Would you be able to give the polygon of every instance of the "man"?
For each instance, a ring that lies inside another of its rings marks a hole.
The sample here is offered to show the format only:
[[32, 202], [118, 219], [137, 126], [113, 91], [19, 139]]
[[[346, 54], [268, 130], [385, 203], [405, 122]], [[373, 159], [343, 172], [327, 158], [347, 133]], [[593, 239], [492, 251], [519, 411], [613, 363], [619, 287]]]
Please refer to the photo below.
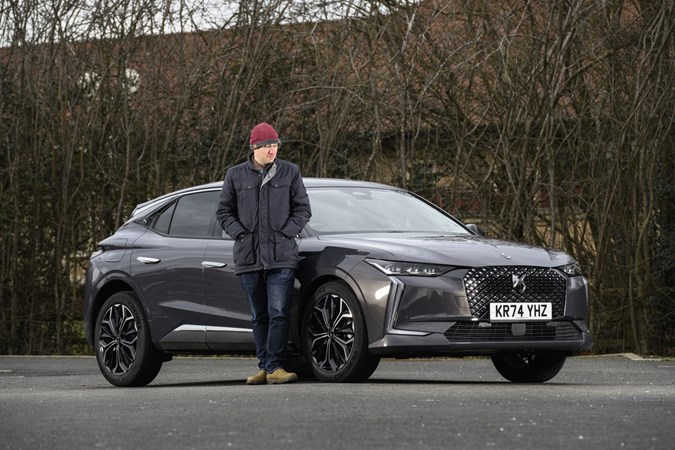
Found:
[[250, 304], [259, 371], [247, 379], [247, 384], [254, 385], [269, 383], [277, 384], [298, 381], [297, 374], [285, 371], [284, 364], [289, 331], [291, 302], [298, 259], [298, 248], [295, 238], [311, 217], [310, 203], [298, 166], [290, 162], [276, 158], [280, 142], [277, 132], [268, 123], [260, 123], [253, 128], [250, 138], [251, 154], [248, 161], [231, 168], [226, 173], [217, 211], [218, 220], [228, 235], [234, 239], [234, 257], [235, 269]]

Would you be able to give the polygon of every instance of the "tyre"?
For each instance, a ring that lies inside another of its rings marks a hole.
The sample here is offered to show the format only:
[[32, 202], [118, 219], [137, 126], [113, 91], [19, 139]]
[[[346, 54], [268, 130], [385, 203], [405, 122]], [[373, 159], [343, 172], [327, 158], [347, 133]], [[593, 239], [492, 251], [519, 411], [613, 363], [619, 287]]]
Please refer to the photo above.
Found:
[[296, 373], [300, 379], [309, 380], [315, 379], [314, 374], [305, 354], [301, 349], [294, 349], [289, 348], [286, 358], [284, 367], [287, 371]]
[[113, 385], [122, 387], [143, 386], [154, 380], [162, 366], [164, 358], [162, 352], [155, 348], [151, 340], [148, 323], [142, 306], [135, 293], [131, 292], [118, 292], [110, 297], [103, 305], [96, 320], [95, 329], [96, 356], [99, 367], [105, 378]]
[[551, 379], [557, 375], [562, 368], [566, 360], [566, 356], [553, 353], [548, 354], [512, 353], [498, 353], [491, 356], [494, 367], [503, 377], [510, 381], [520, 383], [542, 383]]
[[320, 287], [312, 297], [304, 312], [301, 331], [304, 352], [315, 377], [321, 381], [355, 382], [366, 380], [376, 370], [380, 359], [371, 355], [368, 349], [368, 340], [365, 319], [359, 303], [350, 288], [342, 282], [332, 281]]

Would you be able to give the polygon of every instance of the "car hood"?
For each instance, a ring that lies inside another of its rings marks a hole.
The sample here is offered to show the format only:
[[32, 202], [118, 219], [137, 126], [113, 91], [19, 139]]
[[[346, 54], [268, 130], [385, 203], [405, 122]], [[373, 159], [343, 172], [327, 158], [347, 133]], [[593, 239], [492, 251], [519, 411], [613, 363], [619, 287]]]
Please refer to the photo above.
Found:
[[401, 233], [326, 235], [318, 237], [320, 241], [329, 246], [353, 248], [366, 253], [371, 257], [413, 262], [422, 262], [469, 267], [480, 266], [535, 266], [554, 267], [572, 263], [575, 259], [563, 252], [509, 241], [493, 239], [472, 235], [432, 235]]

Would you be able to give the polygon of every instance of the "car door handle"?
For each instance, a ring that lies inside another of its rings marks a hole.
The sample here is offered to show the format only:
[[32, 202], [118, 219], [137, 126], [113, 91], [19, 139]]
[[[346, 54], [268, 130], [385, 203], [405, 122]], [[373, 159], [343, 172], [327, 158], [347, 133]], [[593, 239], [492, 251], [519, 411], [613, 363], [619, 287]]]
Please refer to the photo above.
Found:
[[160, 262], [161, 260], [157, 258], [147, 257], [140, 256], [136, 258], [139, 262], [141, 262], [145, 264], [155, 264]]
[[204, 261], [203, 260], [202, 265], [209, 268], [222, 268], [227, 266], [227, 263], [221, 262], [208, 261]]

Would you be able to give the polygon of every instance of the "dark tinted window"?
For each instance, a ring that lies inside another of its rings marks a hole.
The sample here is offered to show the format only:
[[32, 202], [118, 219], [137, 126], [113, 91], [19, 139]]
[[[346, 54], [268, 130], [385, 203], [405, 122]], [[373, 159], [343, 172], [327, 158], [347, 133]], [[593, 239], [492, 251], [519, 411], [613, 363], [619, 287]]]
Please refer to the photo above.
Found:
[[173, 202], [172, 204], [157, 216], [156, 221], [155, 219], [154, 229], [163, 234], [168, 234], [169, 228], [173, 214], [174, 210], [175, 210], [176, 202]]
[[[210, 191], [182, 196], [177, 202], [173, 212], [168, 232], [171, 236], [205, 237], [210, 236], [211, 226], [213, 223], [213, 216], [216, 204], [220, 195], [220, 191]], [[164, 214], [170, 214], [169, 210], [174, 209], [169, 207], [158, 219], [156, 228], [160, 231], [159, 224], [164, 222]]]

